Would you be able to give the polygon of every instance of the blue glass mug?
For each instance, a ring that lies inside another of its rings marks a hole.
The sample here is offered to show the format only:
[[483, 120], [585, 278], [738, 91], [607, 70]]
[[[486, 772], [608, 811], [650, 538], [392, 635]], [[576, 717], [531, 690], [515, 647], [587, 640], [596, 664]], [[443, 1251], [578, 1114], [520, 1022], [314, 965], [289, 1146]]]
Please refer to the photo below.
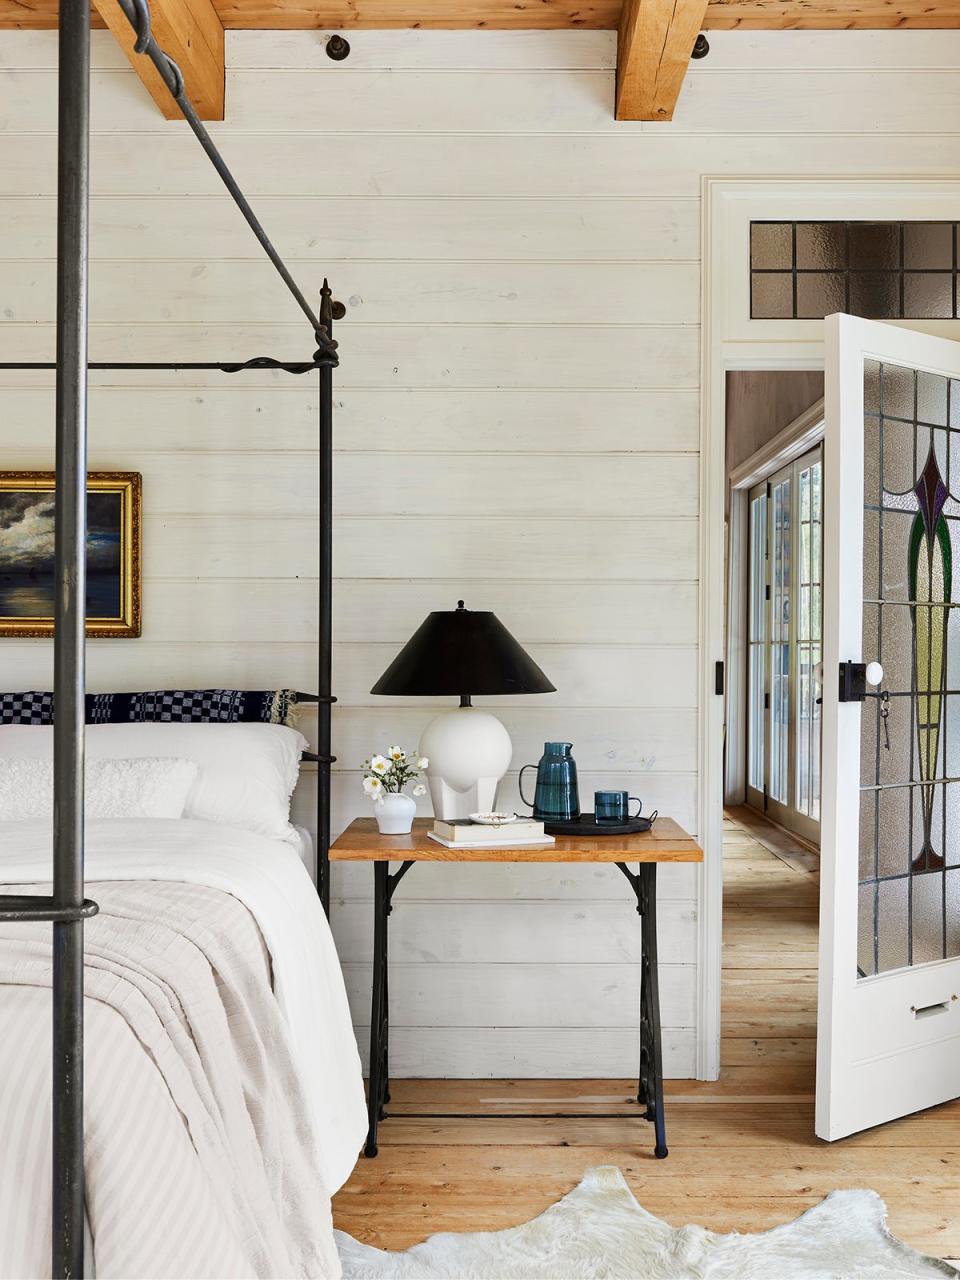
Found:
[[[622, 824], [639, 817], [642, 810], [642, 802], [636, 797], [629, 796], [625, 790], [597, 790], [594, 796], [594, 811], [595, 821], [599, 824], [607, 823], [616, 824]], [[630, 801], [635, 801], [638, 807], [636, 813], [630, 814], [629, 809]]]

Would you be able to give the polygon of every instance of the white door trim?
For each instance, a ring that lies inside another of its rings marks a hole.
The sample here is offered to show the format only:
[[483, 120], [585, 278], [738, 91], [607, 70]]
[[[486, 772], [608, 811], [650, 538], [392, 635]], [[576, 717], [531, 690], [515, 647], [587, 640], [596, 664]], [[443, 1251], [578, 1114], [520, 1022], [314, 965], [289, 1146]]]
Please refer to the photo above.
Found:
[[[823, 369], [823, 321], [806, 320], [751, 320], [749, 298], [749, 225], [751, 220], [960, 220], [960, 183], [954, 175], [916, 180], [893, 176], [858, 179], [719, 178], [704, 176], [701, 186], [701, 306], [702, 326], [701, 375], [699, 760], [698, 832], [706, 855], [700, 871], [697, 1077], [714, 1080], [719, 1075], [722, 918], [722, 810], [724, 783], [724, 699], [715, 693], [715, 663], [724, 659], [726, 541], [725, 530], [725, 374], [732, 369]], [[897, 320], [898, 326], [960, 339], [960, 320], [905, 321]]]

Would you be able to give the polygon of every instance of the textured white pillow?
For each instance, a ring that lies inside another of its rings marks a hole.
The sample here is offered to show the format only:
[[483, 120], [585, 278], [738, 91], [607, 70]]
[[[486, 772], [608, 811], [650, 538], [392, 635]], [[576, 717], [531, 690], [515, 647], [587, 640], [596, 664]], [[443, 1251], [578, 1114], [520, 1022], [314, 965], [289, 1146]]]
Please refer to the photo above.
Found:
[[[175, 757], [194, 761], [200, 770], [188, 796], [182, 816], [242, 827], [264, 835], [299, 843], [289, 820], [290, 799], [298, 779], [301, 753], [309, 745], [302, 734], [286, 726], [256, 723], [213, 723], [139, 722], [127, 724], [89, 725], [86, 731], [87, 759], [128, 759], [138, 757]], [[0, 757], [52, 757], [52, 728], [31, 726], [0, 726]]]
[[[84, 807], [87, 818], [178, 818], [182, 817], [186, 800], [198, 774], [198, 767], [194, 761], [174, 758], [135, 758], [131, 759], [91, 759], [86, 761]], [[53, 764], [48, 758], [0, 758], [0, 820], [22, 820], [53, 817]]]

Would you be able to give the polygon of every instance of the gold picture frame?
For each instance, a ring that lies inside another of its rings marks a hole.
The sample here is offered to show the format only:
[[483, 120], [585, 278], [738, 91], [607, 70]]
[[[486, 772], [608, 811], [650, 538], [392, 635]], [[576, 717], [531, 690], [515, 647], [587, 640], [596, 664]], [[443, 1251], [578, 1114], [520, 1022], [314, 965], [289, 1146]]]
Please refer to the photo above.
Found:
[[[88, 476], [87, 609], [87, 638], [133, 638], [141, 636], [141, 525], [142, 475], [131, 472], [89, 472]], [[53, 516], [54, 472], [0, 471], [0, 637], [52, 637], [54, 630]]]

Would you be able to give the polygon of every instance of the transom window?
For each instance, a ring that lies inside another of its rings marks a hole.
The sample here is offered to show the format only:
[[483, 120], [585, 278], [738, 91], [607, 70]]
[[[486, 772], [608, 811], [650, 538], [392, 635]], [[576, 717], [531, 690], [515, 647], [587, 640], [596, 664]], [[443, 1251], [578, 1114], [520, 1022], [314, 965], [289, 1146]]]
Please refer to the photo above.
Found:
[[958, 313], [958, 224], [954, 222], [787, 222], [753, 221], [750, 228], [751, 314], [752, 319], [817, 319], [838, 312], [876, 319], [957, 318]]

